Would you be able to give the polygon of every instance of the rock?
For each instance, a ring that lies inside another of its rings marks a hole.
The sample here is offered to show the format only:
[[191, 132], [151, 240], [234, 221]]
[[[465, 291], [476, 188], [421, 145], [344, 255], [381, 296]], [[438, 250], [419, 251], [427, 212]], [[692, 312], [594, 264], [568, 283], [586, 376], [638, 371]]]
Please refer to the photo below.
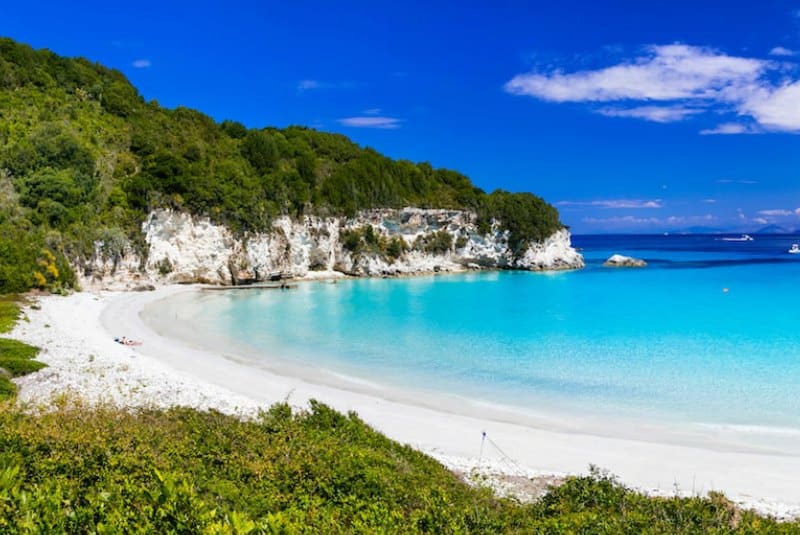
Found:
[[[277, 217], [270, 232], [236, 235], [224, 226], [216, 224], [207, 219], [172, 210], [158, 210], [151, 212], [142, 227], [147, 249], [143, 259], [129, 247], [113, 266], [98, 253], [92, 263], [80, 272], [91, 273], [92, 280], [81, 279], [82, 286], [126, 287], [134, 281], [136, 286], [154, 283], [207, 282], [213, 284], [230, 284], [238, 278], [249, 279], [239, 272], [245, 270], [260, 280], [268, 279], [271, 273], [290, 273], [298, 278], [321, 273], [341, 273], [360, 276], [398, 276], [424, 273], [464, 271], [475, 268], [541, 270], [579, 269], [584, 266], [583, 256], [572, 247], [568, 230], [561, 229], [543, 241], [531, 244], [521, 255], [515, 256], [508, 248], [508, 233], [494, 220], [486, 234], [478, 230], [476, 214], [470, 211], [405, 208], [367, 210], [352, 218], [307, 216], [301, 218]], [[370, 224], [375, 234], [388, 240], [400, 238], [408, 248], [399, 257], [391, 259], [376, 252], [363, 252], [355, 256], [343, 246], [339, 233], [360, 228]], [[447, 251], [429, 252], [414, 249], [413, 245], [418, 238], [442, 231], [451, 234], [453, 245]]]
[[133, 288], [133, 291], [140, 292], [151, 291], [155, 291], [156, 287], [152, 284], [143, 284], [145, 285], [140, 285]]
[[571, 246], [570, 232], [566, 229], [562, 229], [549, 236], [545, 241], [531, 244], [525, 252], [511, 267], [535, 271], [580, 269], [584, 267], [584, 257]]
[[605, 261], [603, 265], [607, 267], [644, 267], [648, 264], [644, 260], [626, 256], [618, 254], [613, 254], [609, 259]]

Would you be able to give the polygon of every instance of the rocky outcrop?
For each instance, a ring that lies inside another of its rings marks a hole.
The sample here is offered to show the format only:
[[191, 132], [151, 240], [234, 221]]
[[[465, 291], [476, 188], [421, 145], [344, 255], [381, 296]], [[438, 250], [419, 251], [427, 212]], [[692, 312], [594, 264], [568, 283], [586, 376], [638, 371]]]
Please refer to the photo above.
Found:
[[486, 234], [478, 230], [476, 214], [464, 211], [405, 208], [401, 210], [375, 210], [363, 212], [354, 218], [306, 216], [295, 220], [286, 216], [275, 219], [271, 232], [236, 236], [225, 227], [181, 212], [162, 210], [152, 212], [142, 226], [147, 248], [146, 255], [137, 255], [128, 247], [112, 261], [100, 254], [105, 245], [98, 242], [96, 258], [83, 271], [83, 286], [98, 284], [108, 287], [134, 287], [157, 282], [206, 282], [216, 284], [232, 284], [244, 280], [266, 280], [277, 274], [291, 277], [382, 276], [461, 271], [468, 269], [497, 269], [552, 270], [583, 268], [583, 257], [571, 247], [569, 231], [562, 229], [516, 256], [508, 249], [508, 234], [495, 222]]
[[631, 257], [618, 254], [614, 254], [602, 264], [607, 267], [643, 267], [647, 266], [647, 262], [641, 259], [638, 259]]

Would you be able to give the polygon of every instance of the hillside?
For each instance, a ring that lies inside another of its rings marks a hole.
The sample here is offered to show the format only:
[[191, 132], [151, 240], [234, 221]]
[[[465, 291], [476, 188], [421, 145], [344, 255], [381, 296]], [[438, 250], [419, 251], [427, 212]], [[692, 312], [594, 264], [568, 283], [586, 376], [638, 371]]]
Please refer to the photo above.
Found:
[[141, 223], [153, 208], [172, 208], [210, 218], [238, 233], [267, 230], [277, 215], [352, 215], [363, 209], [415, 207], [467, 209], [476, 212], [485, 228], [495, 218], [510, 232], [510, 247], [519, 252], [529, 243], [543, 239], [562, 227], [556, 210], [534, 194], [498, 191], [488, 194], [473, 185], [467, 177], [453, 170], [435, 169], [429, 164], [390, 159], [369, 148], [360, 147], [344, 136], [301, 127], [248, 129], [233, 120], [220, 123], [197, 111], [186, 108], [164, 109], [155, 101], [147, 102], [120, 72], [83, 59], [64, 58], [46, 50], [36, 50], [8, 39], [0, 39], [0, 253], [0, 293], [38, 287], [56, 289], [76, 284], [72, 266], [80, 265], [93, 254], [95, 241], [103, 241], [105, 255], [114, 256], [127, 244], [142, 248]]

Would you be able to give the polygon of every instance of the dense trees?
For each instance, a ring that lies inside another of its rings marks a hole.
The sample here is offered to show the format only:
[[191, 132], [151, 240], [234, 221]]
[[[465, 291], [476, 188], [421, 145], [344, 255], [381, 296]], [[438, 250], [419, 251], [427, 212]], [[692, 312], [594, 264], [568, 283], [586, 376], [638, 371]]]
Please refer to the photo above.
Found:
[[[283, 214], [353, 215], [362, 209], [409, 206], [468, 209], [478, 212], [485, 223], [496, 217], [511, 231], [513, 246], [520, 250], [529, 240], [538, 240], [561, 227], [556, 211], [535, 195], [496, 192], [488, 196], [459, 172], [401, 160], [392, 160], [371, 149], [360, 147], [344, 136], [301, 127], [250, 129], [230, 119], [219, 124], [201, 112], [181, 107], [171, 110], [146, 102], [121, 73], [83, 59], [65, 59], [45, 50], [37, 51], [8, 39], [0, 39], [0, 178], [9, 195], [5, 201], [13, 215], [1, 223], [14, 229], [33, 229], [44, 237], [35, 244], [78, 263], [94, 252], [94, 245], [109, 228], [136, 241], [148, 210], [158, 207], [172, 207], [208, 217], [239, 232], [267, 229], [275, 216]], [[0, 236], [1, 246], [8, 250], [31, 245], [26, 241], [10, 241], [11, 231]], [[0, 273], [14, 271], [8, 256], [0, 257]], [[30, 276], [28, 264], [18, 268], [29, 274], [15, 277], [18, 281]], [[0, 279], [0, 293], [12, 289]]]

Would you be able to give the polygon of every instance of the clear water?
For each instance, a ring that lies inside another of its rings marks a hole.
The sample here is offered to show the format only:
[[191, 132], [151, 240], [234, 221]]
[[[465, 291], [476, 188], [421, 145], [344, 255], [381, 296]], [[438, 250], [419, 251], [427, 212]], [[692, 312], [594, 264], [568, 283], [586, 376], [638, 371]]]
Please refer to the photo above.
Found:
[[[575, 236], [572, 241], [586, 256], [587, 269], [558, 273], [497, 272], [381, 280], [353, 280], [302, 284], [290, 291], [204, 292], [170, 304], [187, 312], [180, 316], [199, 336], [227, 340], [251, 349], [251, 358], [287, 362], [327, 370], [379, 384], [454, 394], [541, 413], [553, 409], [700, 423], [769, 426], [800, 429], [800, 285], [800, 257], [786, 252], [800, 237], [757, 236], [754, 242], [726, 242], [712, 236]], [[602, 261], [615, 252], [647, 259], [646, 269], [612, 269], [602, 267]]]

